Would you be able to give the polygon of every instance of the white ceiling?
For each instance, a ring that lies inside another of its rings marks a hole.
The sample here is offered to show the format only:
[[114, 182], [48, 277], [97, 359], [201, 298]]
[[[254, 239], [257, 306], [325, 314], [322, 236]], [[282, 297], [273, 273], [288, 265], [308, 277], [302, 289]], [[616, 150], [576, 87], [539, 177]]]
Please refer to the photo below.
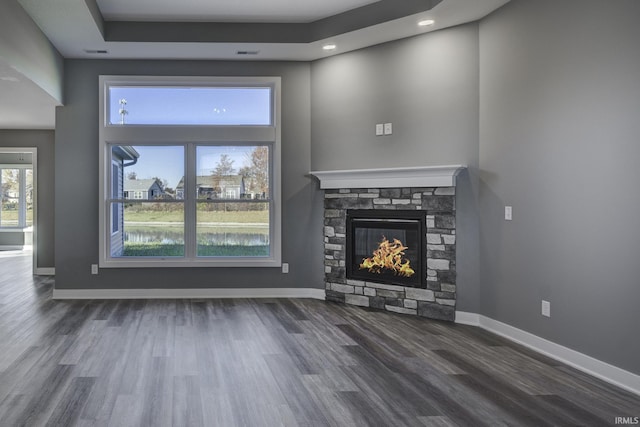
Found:
[[[38, 0], [17, 0], [63, 57], [112, 59], [281, 60], [309, 61], [481, 19], [510, 0], [443, 0], [430, 10], [425, 10], [386, 19], [375, 15], [385, 11], [395, 13], [404, 6], [421, 3], [415, 0], [374, 1], [366, 0], [204, 0], [67, 0], [46, 1]], [[54, 128], [54, 100], [43, 90], [13, 69], [12, 64], [0, 64], [0, 128]], [[323, 36], [304, 38], [306, 26], [334, 22], [349, 30], [331, 33], [314, 29], [307, 34]], [[280, 28], [293, 29], [304, 35], [297, 38], [288, 34], [286, 42], [275, 39]], [[264, 39], [254, 33], [264, 23], [280, 23], [263, 32]], [[417, 21], [427, 18], [435, 19], [435, 26], [418, 28]], [[338, 47], [330, 53], [321, 49], [328, 42], [335, 43]], [[119, 28], [126, 28], [122, 39], [112, 40]], [[256, 55], [239, 56], [237, 51], [256, 51]], [[147, 30], [146, 24], [154, 25], [153, 31]], [[231, 42], [224, 31], [233, 35]], [[349, 27], [349, 19], [357, 25]]]

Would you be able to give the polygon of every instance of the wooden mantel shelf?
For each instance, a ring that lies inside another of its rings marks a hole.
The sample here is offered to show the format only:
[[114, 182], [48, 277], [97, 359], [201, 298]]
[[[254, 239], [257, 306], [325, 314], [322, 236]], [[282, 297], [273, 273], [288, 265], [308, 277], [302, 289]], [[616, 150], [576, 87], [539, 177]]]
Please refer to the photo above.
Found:
[[360, 188], [392, 188], [415, 187], [454, 187], [456, 183], [456, 175], [467, 167], [463, 165], [447, 165], [445, 166], [434, 166], [391, 168], [321, 171], [313, 171], [309, 173], [319, 179], [321, 189]]

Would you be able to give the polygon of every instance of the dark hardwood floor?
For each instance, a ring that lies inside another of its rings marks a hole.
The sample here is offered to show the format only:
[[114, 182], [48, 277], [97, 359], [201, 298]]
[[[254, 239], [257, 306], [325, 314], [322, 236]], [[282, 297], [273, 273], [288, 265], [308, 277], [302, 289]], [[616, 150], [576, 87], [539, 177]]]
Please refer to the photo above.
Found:
[[640, 398], [476, 328], [313, 300], [265, 299], [197, 300], [51, 301], [53, 278], [33, 277], [30, 272], [30, 255], [12, 256], [0, 253], [0, 427], [27, 426], [459, 426], [615, 426], [615, 417], [640, 416]]

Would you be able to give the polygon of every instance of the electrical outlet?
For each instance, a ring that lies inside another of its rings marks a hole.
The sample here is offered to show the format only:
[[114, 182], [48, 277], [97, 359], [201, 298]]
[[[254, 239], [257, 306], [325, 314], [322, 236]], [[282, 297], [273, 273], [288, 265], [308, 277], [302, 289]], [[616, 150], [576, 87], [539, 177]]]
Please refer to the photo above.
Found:
[[376, 136], [379, 136], [384, 135], [384, 125], [382, 124], [376, 124], [375, 131]]
[[282, 273], [289, 273], [289, 264], [287, 263], [282, 263]]
[[91, 267], [91, 274], [93, 275], [97, 275], [98, 273], [98, 265], [96, 264], [92, 264]]
[[391, 135], [393, 131], [392, 127], [392, 123], [385, 123], [384, 126], [384, 135]]
[[505, 220], [511, 221], [512, 219], [512, 206], [505, 206]]
[[541, 306], [541, 314], [546, 317], [550, 317], [550, 302], [543, 300], [542, 299]]

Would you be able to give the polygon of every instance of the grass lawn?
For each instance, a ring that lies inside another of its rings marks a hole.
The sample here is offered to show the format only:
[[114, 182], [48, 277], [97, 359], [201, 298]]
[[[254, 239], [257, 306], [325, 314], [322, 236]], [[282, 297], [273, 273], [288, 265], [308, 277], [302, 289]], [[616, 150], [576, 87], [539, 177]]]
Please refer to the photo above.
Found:
[[[17, 226], [19, 213], [18, 210], [13, 209], [9, 210], [2, 210], [0, 213], [0, 218], [2, 222], [2, 225], [9, 226]], [[33, 210], [28, 208], [26, 215], [27, 225], [31, 225], [33, 218]]]
[[[262, 211], [236, 211], [232, 212], [218, 211], [197, 211], [197, 217], [198, 222], [242, 223], [269, 223], [269, 210]], [[184, 215], [182, 211], [155, 211], [147, 210], [141, 211], [125, 210], [125, 222], [178, 222], [180, 223], [184, 221]]]

